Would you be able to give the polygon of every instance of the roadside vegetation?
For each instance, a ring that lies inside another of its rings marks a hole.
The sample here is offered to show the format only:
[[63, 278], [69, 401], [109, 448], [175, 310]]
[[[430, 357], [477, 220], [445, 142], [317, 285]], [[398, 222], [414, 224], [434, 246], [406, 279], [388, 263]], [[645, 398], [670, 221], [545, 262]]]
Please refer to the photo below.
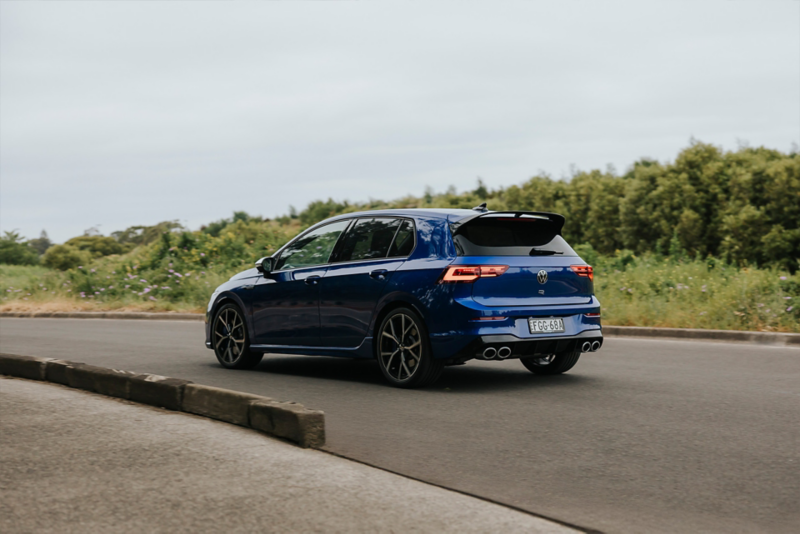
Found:
[[304, 228], [335, 214], [381, 208], [469, 208], [486, 201], [490, 209], [553, 211], [566, 215], [565, 237], [595, 269], [595, 286], [606, 324], [800, 332], [800, 273], [800, 154], [746, 147], [730, 153], [704, 143], [692, 143], [670, 164], [640, 159], [622, 176], [609, 171], [575, 172], [570, 179], [558, 180], [539, 175], [520, 185], [490, 190], [479, 180], [475, 190], [458, 193], [452, 188], [439, 194], [429, 189], [420, 197], [358, 203], [331, 200], [313, 202], [300, 212], [291, 207], [287, 215], [270, 220], [240, 212], [191, 232], [171, 220], [151, 227], [137, 226], [104, 237], [91, 230], [60, 245], [52, 245], [45, 234], [28, 241], [12, 231], [0, 238], [0, 310], [129, 309], [161, 311], [202, 311], [214, 287], [262, 256], [270, 254]]

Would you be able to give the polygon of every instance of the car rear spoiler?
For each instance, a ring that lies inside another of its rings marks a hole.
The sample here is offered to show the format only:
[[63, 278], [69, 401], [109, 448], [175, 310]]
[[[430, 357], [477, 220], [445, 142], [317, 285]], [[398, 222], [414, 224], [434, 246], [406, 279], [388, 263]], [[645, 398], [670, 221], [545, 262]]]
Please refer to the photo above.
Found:
[[550, 222], [549, 229], [555, 235], [561, 235], [561, 231], [565, 223], [565, 217], [559, 214], [544, 212], [514, 211], [493, 211], [491, 212], [477, 213], [454, 222], [450, 225], [453, 236], [457, 235], [465, 226], [479, 218], [496, 219], [536, 219]]

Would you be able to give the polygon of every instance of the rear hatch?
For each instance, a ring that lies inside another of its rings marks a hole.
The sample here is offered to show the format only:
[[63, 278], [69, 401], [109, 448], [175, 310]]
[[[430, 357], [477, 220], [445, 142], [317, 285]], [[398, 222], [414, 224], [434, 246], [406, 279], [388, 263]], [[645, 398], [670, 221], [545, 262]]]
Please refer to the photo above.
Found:
[[[459, 257], [453, 265], [502, 266], [499, 270], [488, 270], [490, 276], [481, 276], [472, 283], [472, 297], [479, 304], [498, 307], [525, 306], [579, 305], [589, 303], [593, 293], [593, 281], [586, 271], [580, 267], [587, 265], [566, 242], [560, 234], [565, 218], [556, 214], [531, 212], [490, 212], [463, 219], [451, 225], [454, 243]], [[501, 274], [491, 276], [502, 271], [504, 266], [508, 268]]]

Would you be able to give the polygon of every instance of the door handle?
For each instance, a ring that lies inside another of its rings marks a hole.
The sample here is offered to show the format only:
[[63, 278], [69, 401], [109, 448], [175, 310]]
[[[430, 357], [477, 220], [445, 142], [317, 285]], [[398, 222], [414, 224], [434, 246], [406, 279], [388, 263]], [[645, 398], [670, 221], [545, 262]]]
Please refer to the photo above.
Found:
[[369, 273], [369, 276], [375, 279], [379, 279], [385, 277], [385, 276], [388, 272], [388, 270], [384, 269], [377, 269], [379, 270], [374, 270]]
[[308, 285], [314, 285], [318, 284], [318, 283], [321, 278], [321, 276], [317, 275], [312, 275], [314, 276], [310, 276], [305, 279], [305, 283]]

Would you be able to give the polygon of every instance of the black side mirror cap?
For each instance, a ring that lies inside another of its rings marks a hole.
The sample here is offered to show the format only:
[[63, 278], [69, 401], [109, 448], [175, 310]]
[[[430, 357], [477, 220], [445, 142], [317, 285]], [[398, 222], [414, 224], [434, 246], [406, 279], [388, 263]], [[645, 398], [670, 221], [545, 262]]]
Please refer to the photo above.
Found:
[[263, 257], [255, 262], [256, 269], [260, 272], [264, 274], [271, 272], [274, 267], [274, 259], [271, 257]]

